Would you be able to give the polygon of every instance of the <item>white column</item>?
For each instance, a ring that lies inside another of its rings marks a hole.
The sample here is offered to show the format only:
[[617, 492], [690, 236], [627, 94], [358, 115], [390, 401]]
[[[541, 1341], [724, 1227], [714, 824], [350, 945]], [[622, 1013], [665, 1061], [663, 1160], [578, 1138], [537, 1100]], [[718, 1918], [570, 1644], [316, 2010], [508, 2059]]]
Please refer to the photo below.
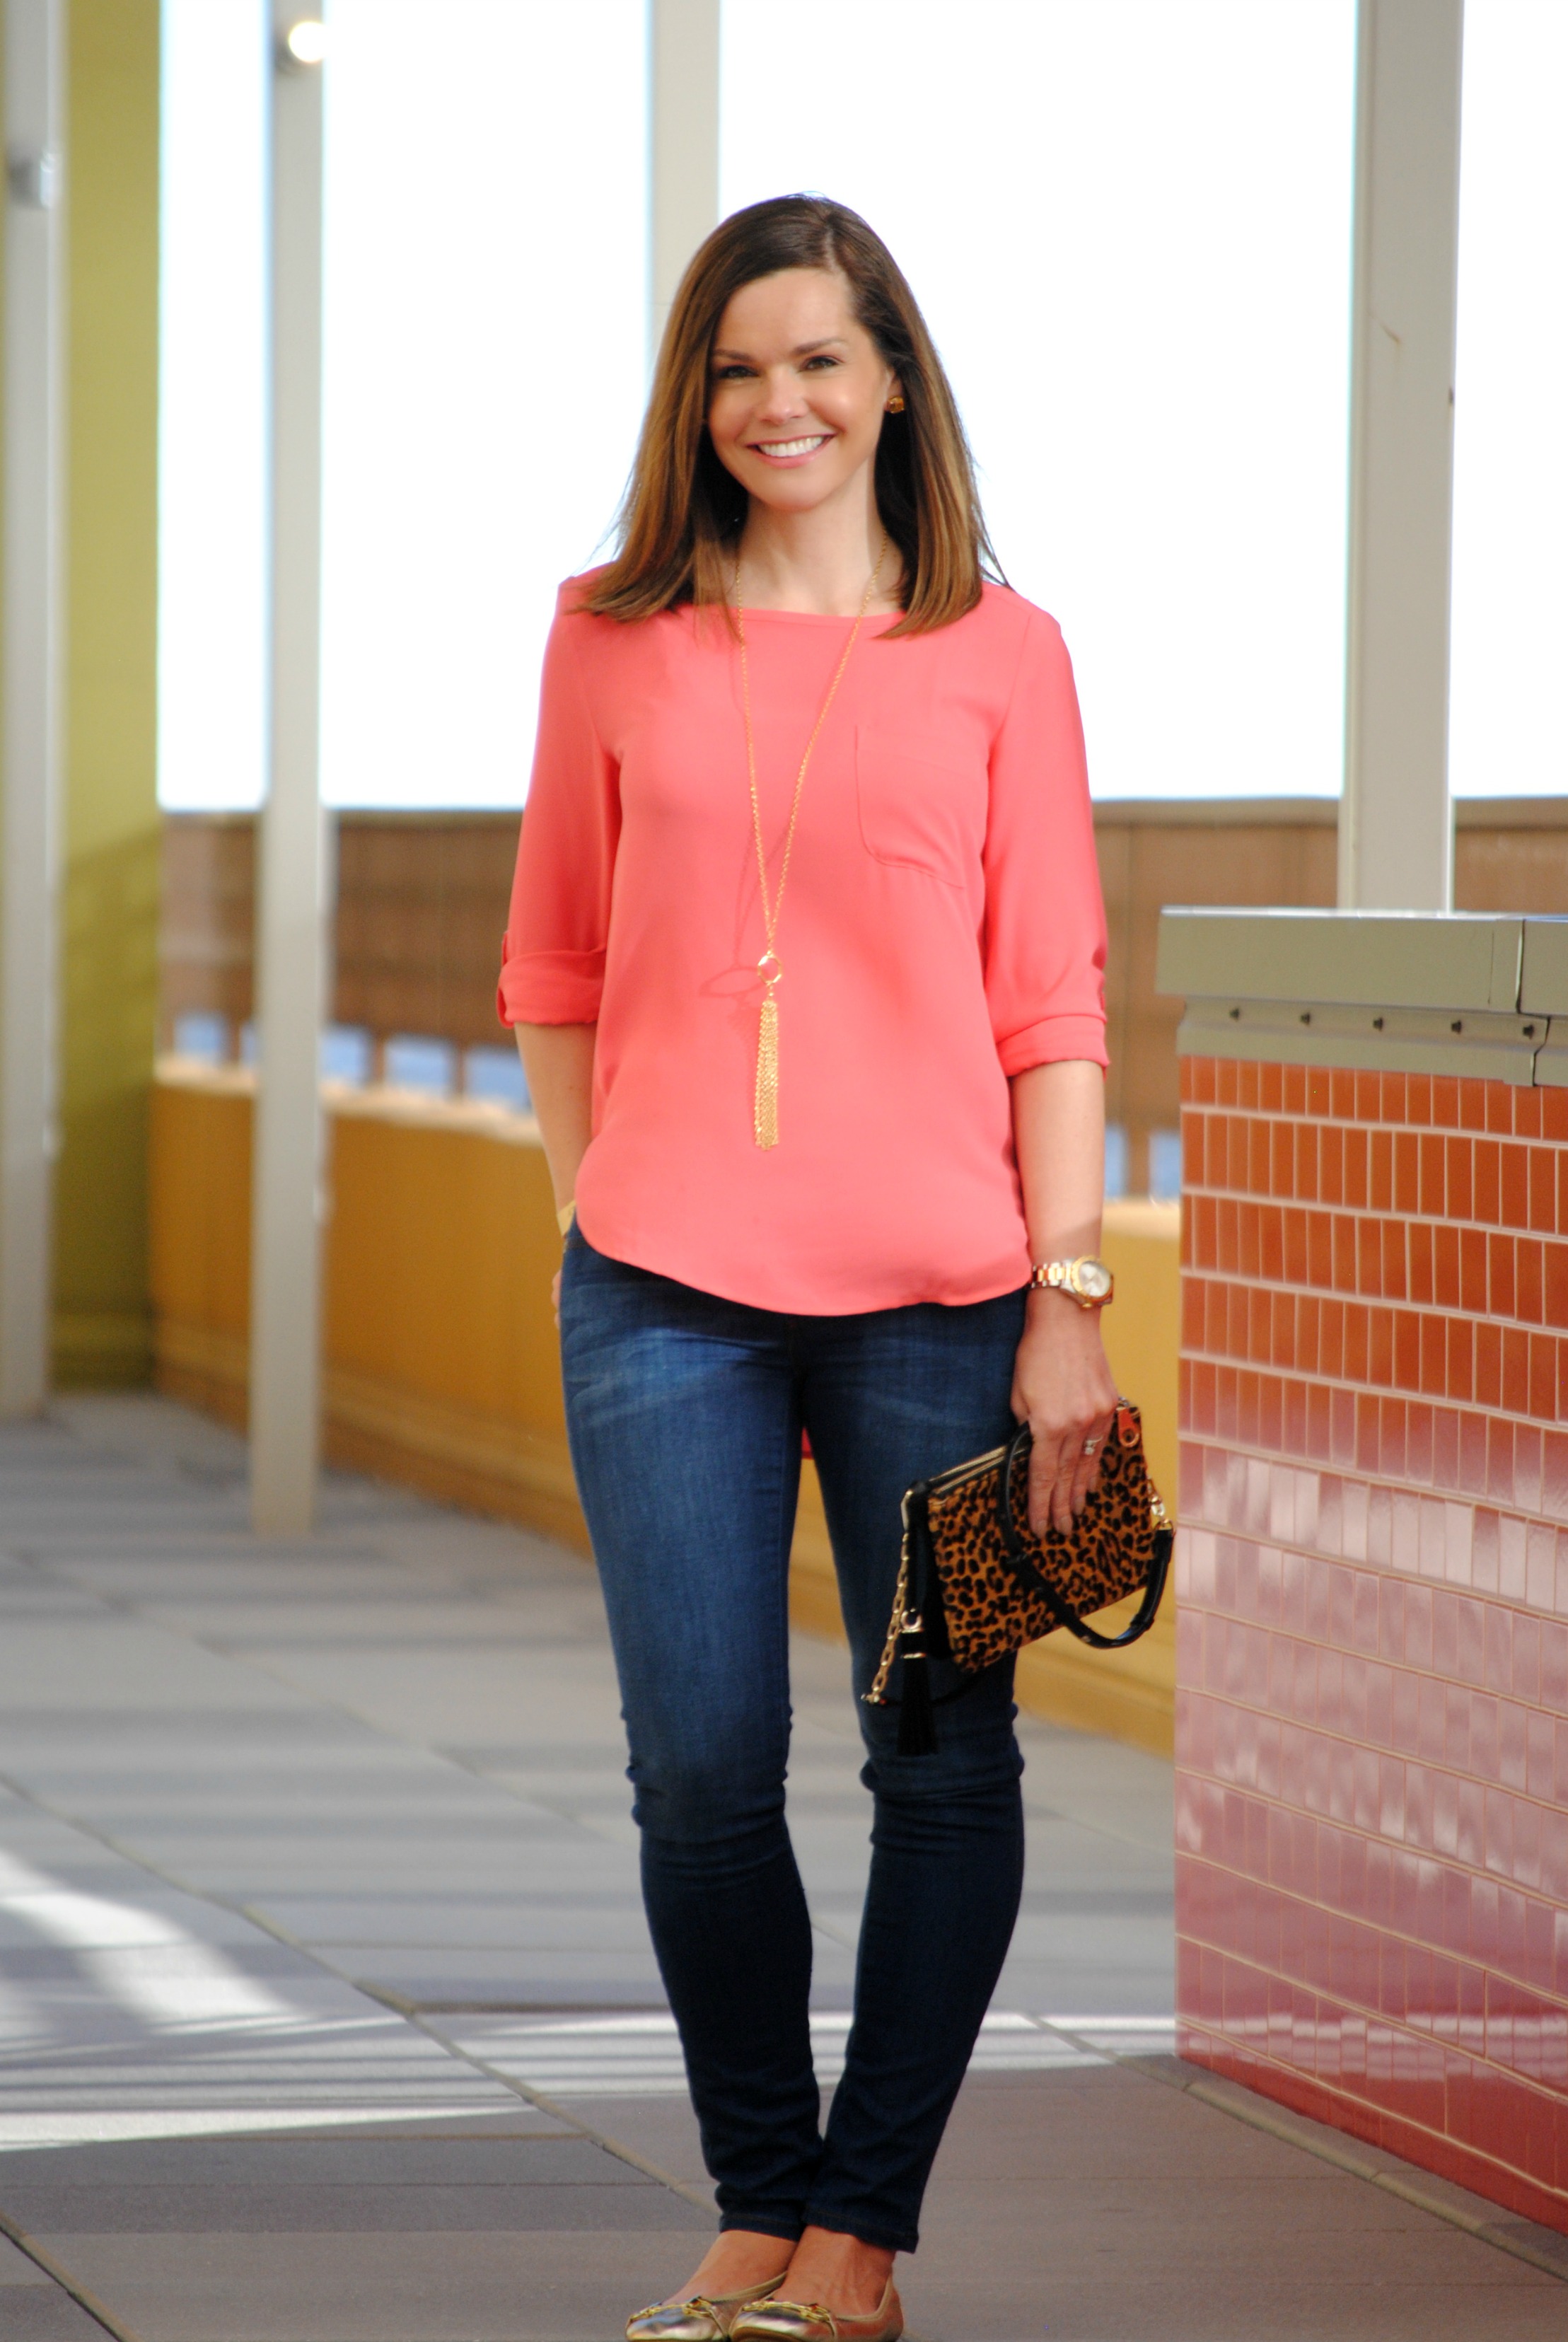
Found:
[[59, 831], [61, 819], [63, 627], [62, 521], [64, 0], [5, 0], [4, 75], [7, 186], [4, 299], [4, 612], [0, 628], [0, 783], [5, 799], [0, 833], [0, 1416], [36, 1413], [48, 1396], [51, 1366], [53, 1173], [56, 1145]]
[[251, 1514], [257, 1532], [287, 1536], [308, 1531], [314, 1516], [319, 1450], [321, 1122], [318, 1063], [324, 985], [326, 864], [318, 776], [320, 620], [323, 95], [316, 7], [268, 0], [275, 38], [271, 138], [271, 667], [269, 792], [261, 822], [256, 947], [258, 1072], [254, 1163], [250, 1375]]
[[650, 356], [656, 353], [679, 280], [690, 257], [718, 220], [719, 138], [719, 57], [721, 0], [650, 0]]
[[1452, 906], [1452, 818], [1447, 774], [1451, 543], [1463, 0], [1360, 0], [1354, 211], [1345, 768], [1339, 835], [1340, 906], [1447, 911]]

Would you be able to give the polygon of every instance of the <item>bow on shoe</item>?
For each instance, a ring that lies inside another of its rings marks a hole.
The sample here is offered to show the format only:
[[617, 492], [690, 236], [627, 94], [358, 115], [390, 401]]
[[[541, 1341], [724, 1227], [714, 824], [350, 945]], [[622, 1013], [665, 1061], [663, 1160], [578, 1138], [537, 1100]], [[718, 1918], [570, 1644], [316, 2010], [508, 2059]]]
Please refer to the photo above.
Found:
[[834, 2342], [898, 2342], [904, 2331], [900, 2301], [890, 2278], [878, 2309], [866, 2315], [836, 2313], [819, 2304], [796, 2304], [775, 2297], [764, 2300], [738, 2317], [732, 2330], [734, 2342], [821, 2342], [825, 2336]]
[[728, 2342], [738, 2314], [761, 2302], [781, 2280], [781, 2277], [724, 2297], [692, 2297], [681, 2301], [653, 2304], [634, 2314], [625, 2326], [627, 2342]]

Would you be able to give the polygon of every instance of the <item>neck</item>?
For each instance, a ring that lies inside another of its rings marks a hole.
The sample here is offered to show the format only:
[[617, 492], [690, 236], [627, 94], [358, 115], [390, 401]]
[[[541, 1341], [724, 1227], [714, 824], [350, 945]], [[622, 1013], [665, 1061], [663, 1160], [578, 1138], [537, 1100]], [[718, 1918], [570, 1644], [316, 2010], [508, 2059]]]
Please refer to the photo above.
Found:
[[[834, 500], [808, 513], [780, 512], [752, 500], [739, 546], [741, 599], [750, 606], [818, 615], [853, 616], [859, 612], [885, 535], [867, 479], [862, 496]], [[874, 611], [895, 609], [902, 564], [890, 539], [870, 608]]]

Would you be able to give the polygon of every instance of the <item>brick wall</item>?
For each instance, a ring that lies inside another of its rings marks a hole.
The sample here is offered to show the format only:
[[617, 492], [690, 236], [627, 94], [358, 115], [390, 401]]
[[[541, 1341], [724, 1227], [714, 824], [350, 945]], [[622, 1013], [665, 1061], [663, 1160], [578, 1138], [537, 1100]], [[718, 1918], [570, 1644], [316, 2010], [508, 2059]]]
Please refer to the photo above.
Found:
[[1185, 1176], [1177, 1722], [1178, 2003], [1182, 2053], [1457, 2180], [1526, 2216], [1568, 2230], [1568, 1090], [1188, 1058], [1182, 1066]]

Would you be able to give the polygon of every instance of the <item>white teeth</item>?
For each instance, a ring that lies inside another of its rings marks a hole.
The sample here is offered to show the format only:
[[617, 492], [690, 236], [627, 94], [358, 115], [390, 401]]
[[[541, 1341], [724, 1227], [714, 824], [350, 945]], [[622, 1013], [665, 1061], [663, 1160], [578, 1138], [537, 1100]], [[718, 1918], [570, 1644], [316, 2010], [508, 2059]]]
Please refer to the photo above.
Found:
[[770, 443], [760, 443], [761, 451], [777, 458], [787, 458], [809, 454], [824, 444], [827, 434], [792, 440]]

